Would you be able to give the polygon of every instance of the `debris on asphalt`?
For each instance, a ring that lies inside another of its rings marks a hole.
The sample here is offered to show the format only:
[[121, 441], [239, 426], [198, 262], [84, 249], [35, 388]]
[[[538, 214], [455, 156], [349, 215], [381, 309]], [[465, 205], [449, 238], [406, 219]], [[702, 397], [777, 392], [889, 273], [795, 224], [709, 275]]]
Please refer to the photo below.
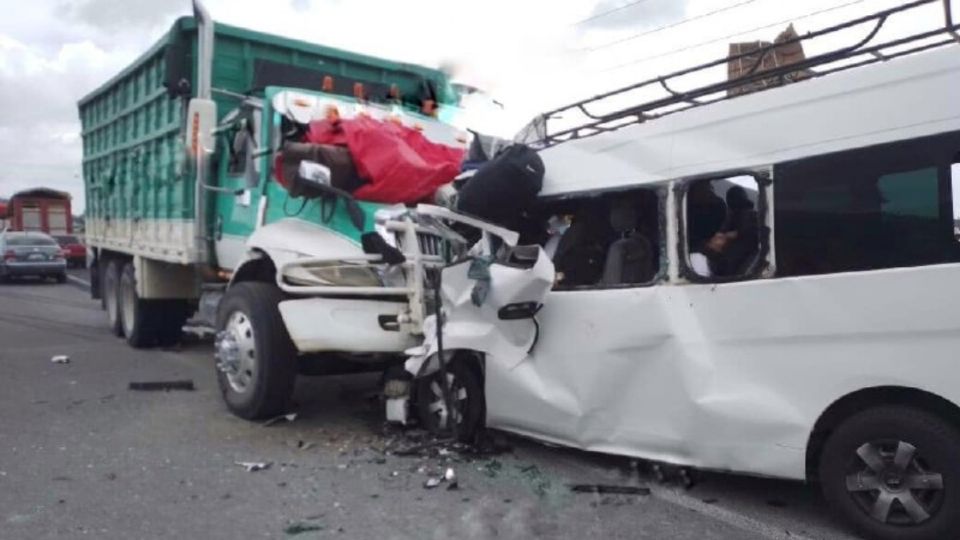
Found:
[[70, 364], [70, 357], [66, 355], [56, 355], [51, 358], [51, 362], [57, 364]]
[[322, 525], [311, 523], [300, 521], [302, 522], [295, 522], [288, 525], [284, 528], [284, 533], [289, 536], [293, 536], [309, 532], [314, 532], [323, 530]]
[[444, 476], [444, 480], [448, 482], [455, 482], [456, 480], [456, 474], [453, 468], [449, 467], [445, 470]]
[[162, 381], [132, 382], [129, 383], [129, 390], [136, 391], [171, 391], [175, 390], [186, 391], [194, 391], [195, 387], [192, 380], [176, 380], [172, 381]]
[[517, 466], [517, 469], [520, 473], [521, 477], [530, 484], [532, 489], [536, 495], [543, 497], [547, 495], [551, 488], [551, 483], [540, 470], [537, 465], [530, 465], [526, 466]]
[[492, 478], [496, 477], [502, 469], [502, 465], [499, 461], [494, 459], [487, 462], [482, 466], [478, 470], [486, 475], [487, 477]]
[[624, 486], [596, 484], [577, 484], [569, 486], [572, 492], [579, 493], [608, 494], [627, 495], [650, 495], [651, 491], [649, 488], [636, 486]]
[[442, 482], [444, 478], [438, 477], [430, 477], [424, 482], [423, 487], [426, 489], [432, 489], [438, 487]]
[[297, 418], [297, 413], [291, 413], [282, 415], [269, 419], [263, 423], [263, 427], [268, 427], [276, 424], [282, 421], [292, 422]]
[[273, 462], [235, 462], [236, 465], [240, 466], [245, 468], [247, 472], [255, 472], [268, 469], [272, 466]]

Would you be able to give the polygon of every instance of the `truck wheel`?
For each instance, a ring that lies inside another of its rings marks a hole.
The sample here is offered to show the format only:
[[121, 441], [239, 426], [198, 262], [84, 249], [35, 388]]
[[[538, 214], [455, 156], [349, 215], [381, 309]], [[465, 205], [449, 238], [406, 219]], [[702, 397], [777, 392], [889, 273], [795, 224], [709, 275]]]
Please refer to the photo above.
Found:
[[120, 262], [115, 260], [110, 260], [106, 265], [103, 275], [103, 280], [101, 292], [111, 332], [118, 337], [123, 337], [123, 326], [121, 321], [120, 308]]
[[417, 406], [418, 417], [425, 428], [432, 433], [440, 435], [452, 435], [452, 420], [457, 422], [457, 435], [460, 440], [466, 442], [472, 441], [482, 426], [484, 414], [484, 403], [483, 386], [479, 375], [464, 361], [455, 359], [447, 365], [447, 379], [450, 390], [453, 412], [449, 412], [444, 398], [440, 371], [429, 376], [416, 379], [415, 397]]
[[836, 509], [864, 535], [870, 538], [906, 540], [928, 540], [958, 537], [960, 531], [960, 434], [956, 428], [931, 413], [906, 406], [882, 406], [861, 412], [844, 421], [826, 441], [820, 460], [820, 477], [823, 493], [830, 506]]
[[156, 315], [156, 319], [154, 325], [157, 344], [163, 347], [175, 345], [180, 342], [182, 335], [182, 329], [190, 314], [189, 304], [183, 300], [159, 300], [155, 309]]
[[161, 302], [145, 300], [138, 296], [136, 290], [136, 276], [133, 262], [128, 262], [123, 268], [120, 278], [120, 316], [124, 334], [129, 345], [135, 348], [143, 348], [152, 346], [157, 344], [157, 331], [162, 319]]
[[297, 353], [280, 315], [278, 304], [283, 298], [281, 291], [274, 285], [260, 282], [241, 282], [229, 288], [220, 303], [217, 318], [217, 337], [216, 341], [217, 377], [223, 397], [230, 411], [239, 417], [251, 420], [267, 418], [284, 413], [292, 395], [297, 371]]

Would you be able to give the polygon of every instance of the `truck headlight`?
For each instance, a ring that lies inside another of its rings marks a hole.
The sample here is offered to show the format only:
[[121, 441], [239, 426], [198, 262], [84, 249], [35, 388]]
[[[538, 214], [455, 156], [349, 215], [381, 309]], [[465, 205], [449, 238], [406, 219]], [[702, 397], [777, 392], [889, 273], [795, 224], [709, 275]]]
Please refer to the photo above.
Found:
[[300, 265], [288, 267], [284, 273], [285, 279], [292, 284], [310, 286], [323, 285], [334, 286], [371, 287], [382, 287], [383, 283], [378, 273], [371, 267], [355, 265], [330, 263], [326, 264]]

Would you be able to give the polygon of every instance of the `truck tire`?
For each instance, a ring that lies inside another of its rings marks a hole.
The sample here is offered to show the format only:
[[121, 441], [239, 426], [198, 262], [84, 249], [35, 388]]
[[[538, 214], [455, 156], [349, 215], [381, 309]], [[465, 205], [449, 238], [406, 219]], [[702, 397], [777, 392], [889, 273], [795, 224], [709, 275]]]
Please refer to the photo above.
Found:
[[144, 348], [161, 345], [162, 337], [170, 338], [173, 326], [178, 330], [183, 324], [167, 318], [168, 312], [165, 308], [169, 300], [146, 300], [139, 297], [136, 290], [136, 276], [135, 267], [131, 261], [124, 265], [120, 278], [120, 312], [123, 332], [129, 345], [135, 348]]
[[120, 261], [110, 259], [107, 263], [104, 271], [101, 292], [110, 330], [116, 337], [124, 337], [120, 311]]
[[836, 428], [825, 443], [821, 456], [819, 474], [823, 493], [828, 503], [866, 537], [887, 540], [932, 540], [960, 537], [960, 437], [960, 432], [952, 425], [932, 413], [908, 406], [883, 406], [869, 409], [853, 415]]
[[172, 346], [180, 342], [182, 337], [182, 329], [191, 312], [190, 307], [187, 301], [174, 299], [156, 301], [158, 304], [155, 311], [157, 316], [154, 325], [157, 344], [162, 347]]
[[293, 393], [297, 371], [297, 353], [280, 315], [278, 304], [283, 298], [281, 291], [273, 284], [258, 282], [242, 282], [228, 288], [218, 308], [216, 349], [218, 382], [226, 405], [232, 413], [244, 419], [253, 420], [276, 416], [285, 412]]
[[423, 427], [432, 433], [443, 436], [452, 435], [453, 426], [450, 420], [452, 416], [457, 422], [457, 435], [459, 440], [463, 442], [473, 441], [483, 426], [485, 405], [482, 381], [479, 374], [467, 362], [460, 358], [456, 358], [447, 365], [447, 378], [455, 411], [454, 415], [448, 413], [441, 386], [441, 373], [437, 371], [429, 376], [416, 379], [415, 398], [418, 417]]

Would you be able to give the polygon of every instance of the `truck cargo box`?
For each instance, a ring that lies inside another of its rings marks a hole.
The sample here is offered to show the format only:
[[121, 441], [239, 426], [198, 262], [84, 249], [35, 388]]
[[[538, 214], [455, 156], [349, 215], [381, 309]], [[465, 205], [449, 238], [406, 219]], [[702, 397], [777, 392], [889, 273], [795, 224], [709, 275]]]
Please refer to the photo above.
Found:
[[[187, 157], [185, 120], [188, 101], [196, 96], [198, 33], [194, 17], [179, 18], [168, 33], [134, 63], [78, 102], [83, 142], [83, 169], [87, 206], [87, 234], [91, 246], [182, 264], [199, 262], [197, 239], [196, 223], [196, 185], [192, 162]], [[262, 95], [266, 86], [289, 86], [354, 96], [358, 91], [369, 101], [389, 101], [417, 108], [426, 103], [454, 103], [456, 98], [442, 71], [399, 63], [219, 24], [215, 25], [212, 79], [213, 95], [220, 117], [237, 106], [244, 95]]]

